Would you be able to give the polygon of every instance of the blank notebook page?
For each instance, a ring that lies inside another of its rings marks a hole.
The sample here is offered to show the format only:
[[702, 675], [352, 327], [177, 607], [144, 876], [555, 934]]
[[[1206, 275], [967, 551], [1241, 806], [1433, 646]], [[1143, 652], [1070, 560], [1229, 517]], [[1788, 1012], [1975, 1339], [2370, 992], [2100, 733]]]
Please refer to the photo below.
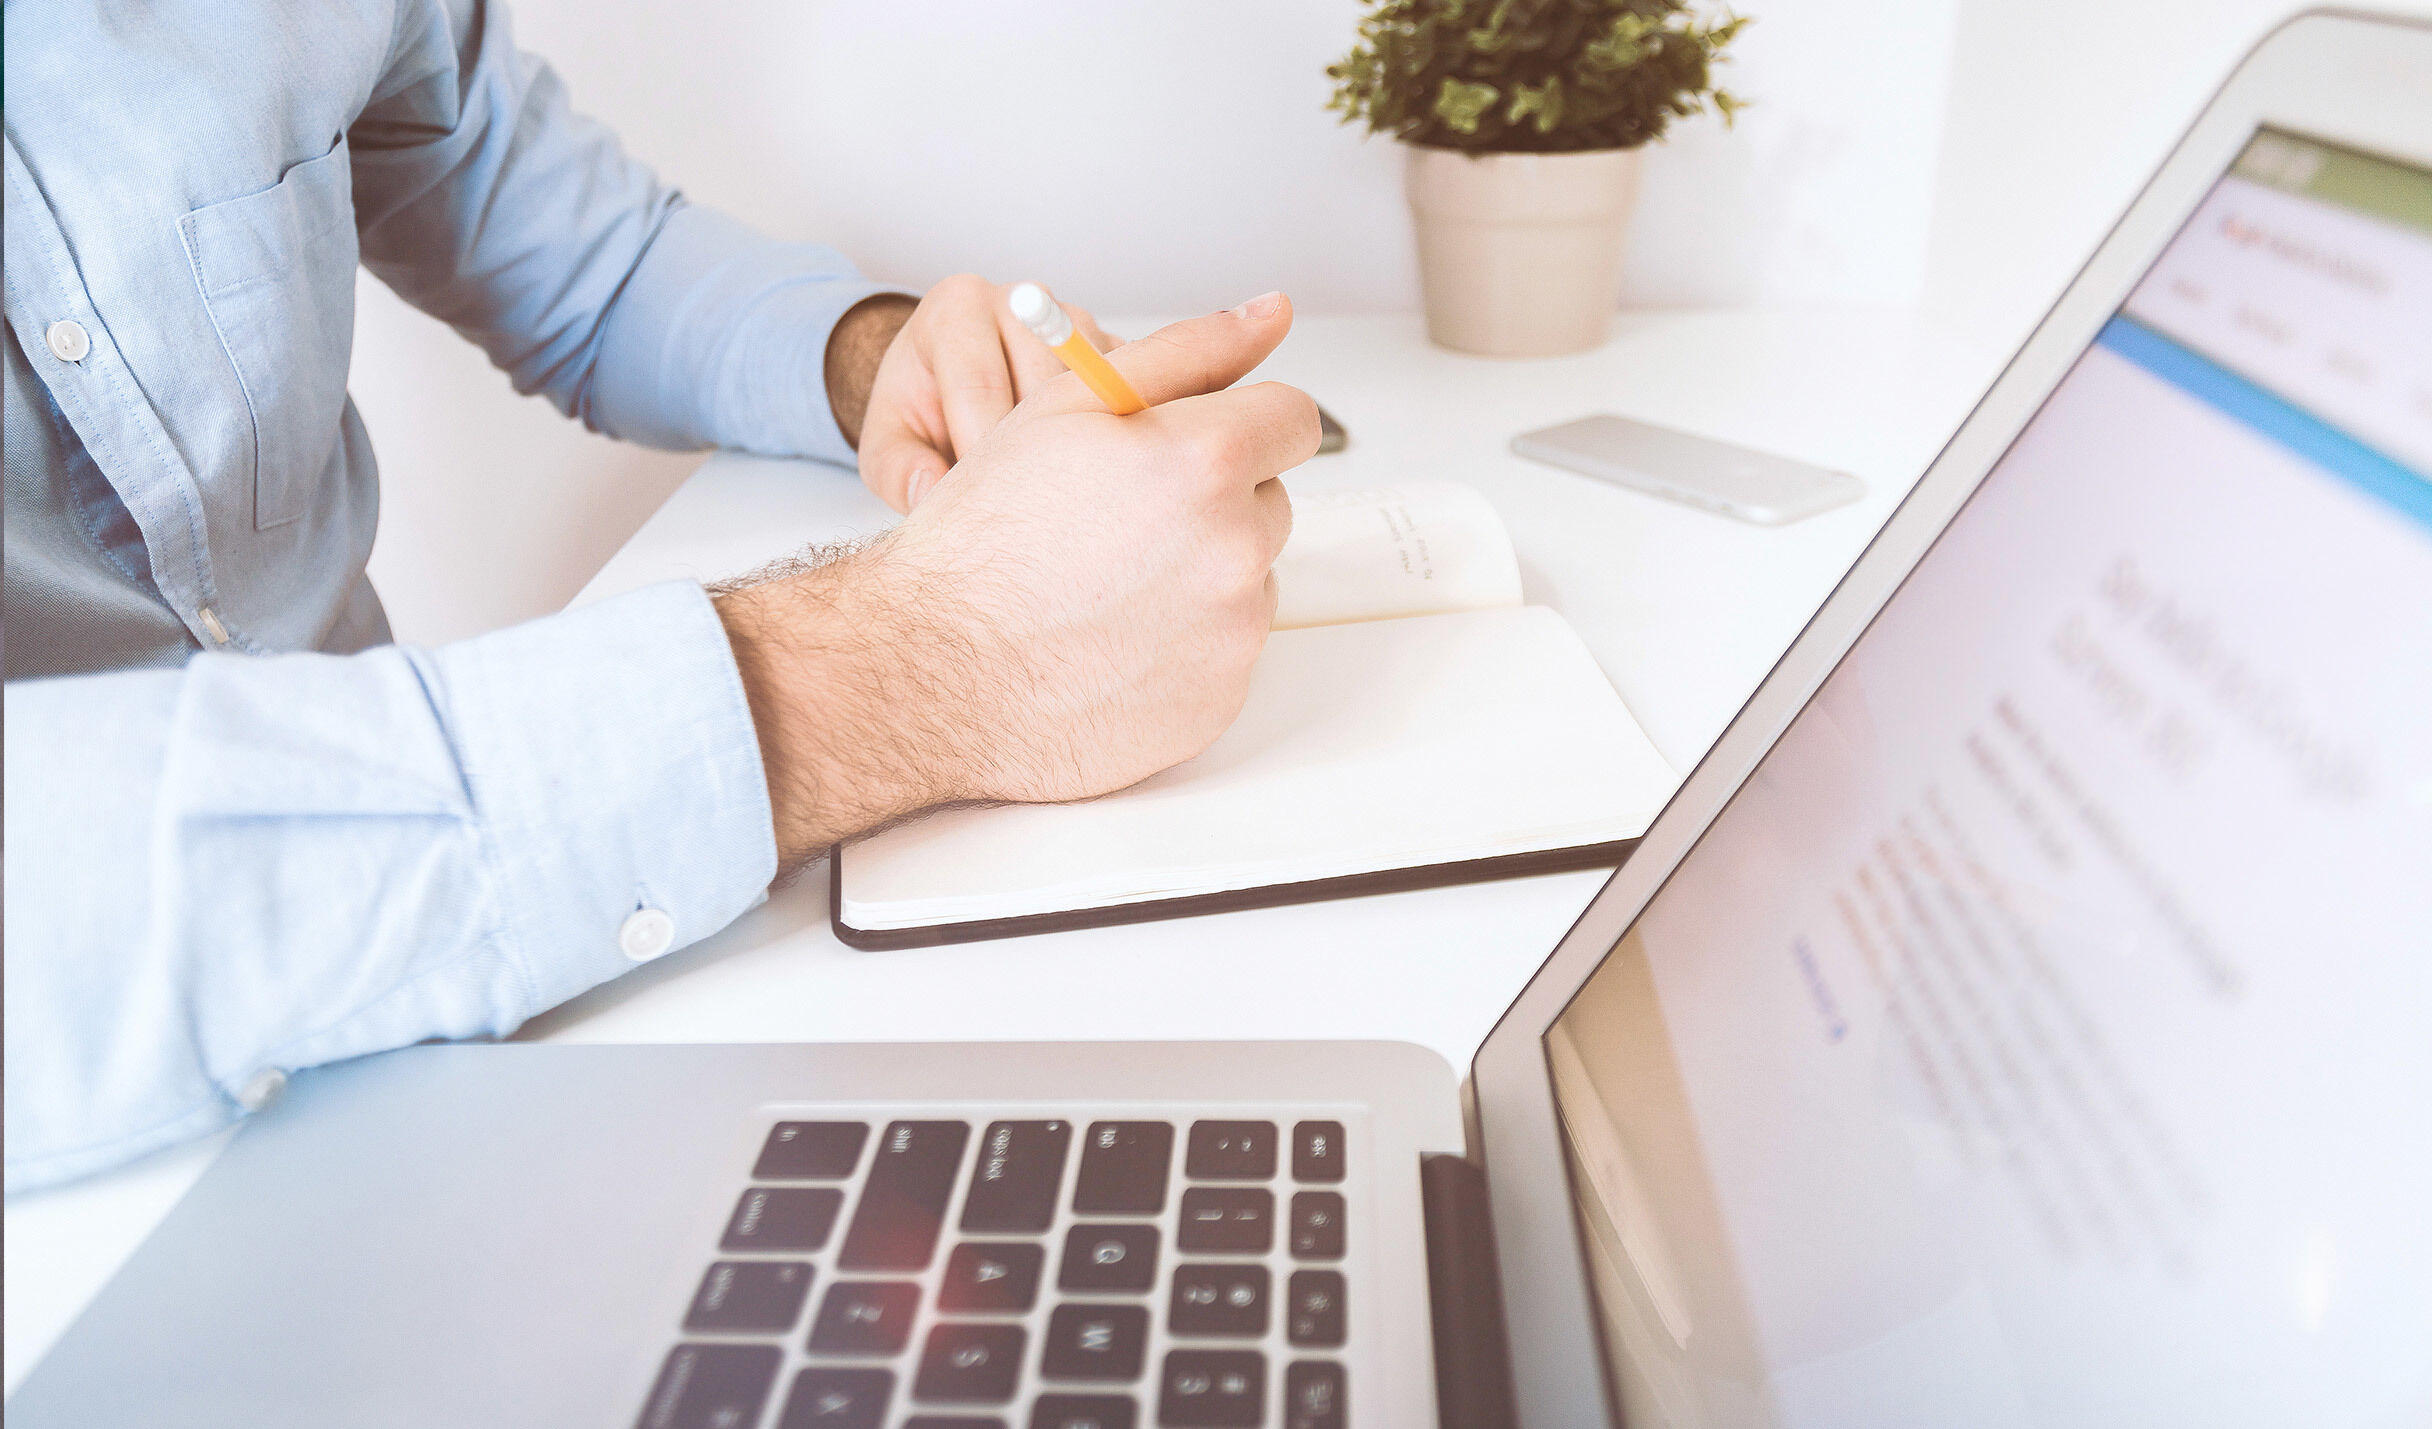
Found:
[[842, 851], [841, 914], [846, 926], [877, 930], [1048, 913], [1565, 848], [1638, 837], [1678, 783], [1571, 628], [1552, 610], [1530, 606], [1276, 632], [1255, 668], [1245, 708], [1230, 730], [1199, 757], [1112, 795], [1073, 804], [984, 806], [949, 810], [875, 834]]

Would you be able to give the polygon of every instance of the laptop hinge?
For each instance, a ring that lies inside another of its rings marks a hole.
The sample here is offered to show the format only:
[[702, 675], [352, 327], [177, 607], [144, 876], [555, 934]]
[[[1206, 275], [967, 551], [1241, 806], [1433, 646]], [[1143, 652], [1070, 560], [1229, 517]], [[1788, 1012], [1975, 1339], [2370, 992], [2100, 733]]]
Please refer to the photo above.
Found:
[[1507, 1340], [1485, 1177], [1481, 1168], [1458, 1155], [1434, 1154], [1420, 1158], [1440, 1429], [1513, 1429], [1516, 1423]]

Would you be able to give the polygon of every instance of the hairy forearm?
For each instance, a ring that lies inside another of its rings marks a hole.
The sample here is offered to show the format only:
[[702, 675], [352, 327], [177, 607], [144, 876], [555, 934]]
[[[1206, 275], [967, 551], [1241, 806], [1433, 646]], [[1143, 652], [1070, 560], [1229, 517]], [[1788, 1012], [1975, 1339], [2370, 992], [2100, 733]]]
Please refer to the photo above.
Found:
[[[1117, 423], [1077, 384], [1049, 385], [993, 423], [921, 505], [875, 543], [843, 554], [817, 550], [714, 595], [755, 722], [779, 863], [797, 867], [832, 843], [939, 804], [969, 800], [1048, 802], [1089, 797], [1131, 784], [1204, 750], [1237, 715], [1274, 610], [1270, 570], [1290, 524], [1288, 499], [1274, 478], [1316, 448], [1319, 424], [1306, 396], [1274, 383], [1232, 388], [1289, 329], [1289, 307], [1279, 297], [1178, 325], [1121, 353], [1161, 407]], [[874, 355], [878, 328], [856, 328], [839, 340]]]
[[831, 331], [824, 357], [825, 384], [830, 409], [847, 443], [858, 448], [879, 364], [891, 343], [917, 307], [916, 299], [890, 294], [871, 297], [851, 308]]
[[717, 595], [717, 607], [734, 652], [758, 733], [782, 877], [836, 842], [940, 802], [969, 796], [952, 775], [969, 762], [968, 731], [955, 727], [954, 671], [969, 668], [968, 636], [910, 592], [901, 562], [890, 560], [883, 546], [844, 554], [815, 551]]

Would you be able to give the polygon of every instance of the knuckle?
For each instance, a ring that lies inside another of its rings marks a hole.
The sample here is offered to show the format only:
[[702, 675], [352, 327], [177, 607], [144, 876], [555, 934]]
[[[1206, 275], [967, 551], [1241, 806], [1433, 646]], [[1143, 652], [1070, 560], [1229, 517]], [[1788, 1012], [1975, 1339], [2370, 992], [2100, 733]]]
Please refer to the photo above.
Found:
[[1002, 368], [985, 364], [972, 364], [939, 373], [938, 379], [941, 389], [951, 395], [968, 398], [1010, 396], [1010, 378]]
[[1257, 384], [1262, 396], [1272, 401], [1277, 409], [1279, 424], [1288, 425], [1298, 440], [1296, 445], [1306, 445], [1306, 454], [1313, 454], [1322, 437], [1322, 425], [1317, 404], [1305, 391], [1281, 382], [1268, 381]]
[[1266, 533], [1257, 522], [1234, 517], [1223, 520], [1205, 539], [1201, 573], [1210, 593], [1228, 605], [1255, 596], [1272, 571], [1275, 555]]
[[1273, 558], [1266, 535], [1254, 525], [1245, 523], [1234, 532], [1228, 544], [1229, 559], [1228, 570], [1234, 580], [1253, 588], [1262, 583], [1271, 571]]
[[1261, 541], [1245, 563], [1244, 577], [1246, 597], [1262, 612], [1258, 617], [1263, 628], [1268, 592], [1272, 584], [1274, 568], [1274, 555]]
[[1203, 475], [1221, 478], [1233, 472], [1246, 460], [1248, 442], [1239, 424], [1227, 422], [1208, 425], [1192, 435], [1191, 441], [1196, 463]]
[[1251, 588], [1242, 604], [1242, 617], [1237, 626], [1236, 679], [1246, 682], [1267, 641], [1276, 604], [1276, 597], [1271, 583]]

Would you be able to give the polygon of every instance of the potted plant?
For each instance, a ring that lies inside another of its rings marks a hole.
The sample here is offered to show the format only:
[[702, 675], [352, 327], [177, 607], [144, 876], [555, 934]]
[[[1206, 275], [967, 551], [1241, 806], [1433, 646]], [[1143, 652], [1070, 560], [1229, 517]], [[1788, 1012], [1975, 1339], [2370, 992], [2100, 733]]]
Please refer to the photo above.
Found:
[[1636, 195], [1640, 146], [1661, 136], [1671, 120], [1714, 107], [1728, 123], [1741, 102], [1713, 83], [1712, 68], [1747, 21], [1727, 13], [1702, 16], [1689, 0], [1371, 0], [1352, 51], [1327, 71], [1337, 85], [1329, 107], [1406, 145], [1406, 191], [1415, 222], [1430, 338], [1444, 347], [1491, 355], [1546, 355], [1584, 350], [1602, 342], [1617, 302], [1623, 231]]

